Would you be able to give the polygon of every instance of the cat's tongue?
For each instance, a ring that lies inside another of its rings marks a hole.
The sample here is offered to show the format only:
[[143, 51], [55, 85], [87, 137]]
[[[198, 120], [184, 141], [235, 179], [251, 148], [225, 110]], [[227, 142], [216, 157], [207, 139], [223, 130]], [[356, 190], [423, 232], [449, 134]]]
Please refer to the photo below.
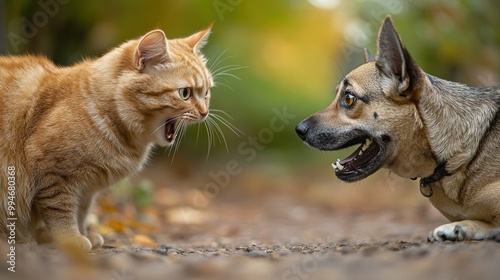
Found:
[[173, 120], [168, 120], [165, 125], [165, 136], [167, 141], [169, 142], [173, 142], [175, 139], [175, 126], [176, 122]]

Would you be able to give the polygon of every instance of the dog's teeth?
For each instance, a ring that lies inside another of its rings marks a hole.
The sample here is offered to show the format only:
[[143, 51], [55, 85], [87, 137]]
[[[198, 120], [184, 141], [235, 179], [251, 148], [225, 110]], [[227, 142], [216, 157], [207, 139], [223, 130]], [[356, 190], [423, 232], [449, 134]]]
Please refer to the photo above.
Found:
[[338, 170], [338, 166], [337, 168], [336, 163], [333, 163], [331, 164], [333, 169], [336, 171]]
[[340, 158], [339, 160], [338, 158], [335, 164], [333, 163], [332, 162], [332, 166], [335, 170], [336, 171], [341, 171], [345, 168], [344, 167], [340, 162]]
[[363, 145], [361, 150], [364, 151], [372, 144], [372, 140], [368, 138], [367, 138], [364, 144]]
[[372, 144], [372, 140], [368, 138], [367, 137], [365, 144], [366, 146], [370, 146]]
[[358, 156], [361, 156], [363, 153], [363, 149], [359, 151]]
[[334, 169], [337, 173], [337, 171], [342, 171], [344, 168], [345, 167], [341, 164], [339, 158], [336, 162], [331, 164]]

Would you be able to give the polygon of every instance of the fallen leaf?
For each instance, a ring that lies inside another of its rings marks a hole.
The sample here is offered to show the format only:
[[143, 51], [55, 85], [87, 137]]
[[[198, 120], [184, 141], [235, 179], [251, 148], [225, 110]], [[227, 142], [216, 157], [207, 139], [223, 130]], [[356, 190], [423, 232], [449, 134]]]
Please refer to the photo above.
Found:
[[145, 235], [139, 234], [137, 235], [135, 235], [130, 241], [135, 244], [138, 245], [145, 246], [151, 248], [155, 248], [157, 244], [149, 237]]

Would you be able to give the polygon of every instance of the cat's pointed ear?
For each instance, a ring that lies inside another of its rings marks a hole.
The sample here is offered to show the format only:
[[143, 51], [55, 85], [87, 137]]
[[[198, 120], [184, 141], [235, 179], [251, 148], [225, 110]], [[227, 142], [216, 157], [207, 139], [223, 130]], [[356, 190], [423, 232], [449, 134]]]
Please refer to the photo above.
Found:
[[150, 32], [145, 35], [141, 38], [137, 47], [136, 48], [134, 56], [134, 61], [139, 70], [143, 70], [146, 66], [155, 65], [167, 62], [168, 58], [168, 45], [166, 37], [162, 30], [157, 29]]
[[190, 36], [185, 39], [189, 47], [192, 48], [195, 53], [199, 52], [206, 44], [208, 42], [208, 38], [211, 32], [212, 26], [213, 28], [213, 23], [211, 23], [211, 25], [207, 28], [206, 29], [194, 34]]

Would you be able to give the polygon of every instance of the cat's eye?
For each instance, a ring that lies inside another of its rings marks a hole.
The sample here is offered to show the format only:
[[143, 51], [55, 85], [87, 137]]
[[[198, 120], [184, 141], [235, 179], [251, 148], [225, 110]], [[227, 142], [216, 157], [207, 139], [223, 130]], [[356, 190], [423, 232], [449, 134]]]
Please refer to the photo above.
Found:
[[347, 107], [349, 107], [353, 106], [356, 101], [357, 101], [357, 97], [351, 93], [350, 92], [346, 92], [344, 96], [344, 102]]
[[205, 98], [207, 98], [209, 96], [210, 92], [208, 89], [205, 93]]
[[186, 100], [191, 96], [191, 88], [182, 88], [178, 89], [179, 97], [180, 95], [181, 99]]

